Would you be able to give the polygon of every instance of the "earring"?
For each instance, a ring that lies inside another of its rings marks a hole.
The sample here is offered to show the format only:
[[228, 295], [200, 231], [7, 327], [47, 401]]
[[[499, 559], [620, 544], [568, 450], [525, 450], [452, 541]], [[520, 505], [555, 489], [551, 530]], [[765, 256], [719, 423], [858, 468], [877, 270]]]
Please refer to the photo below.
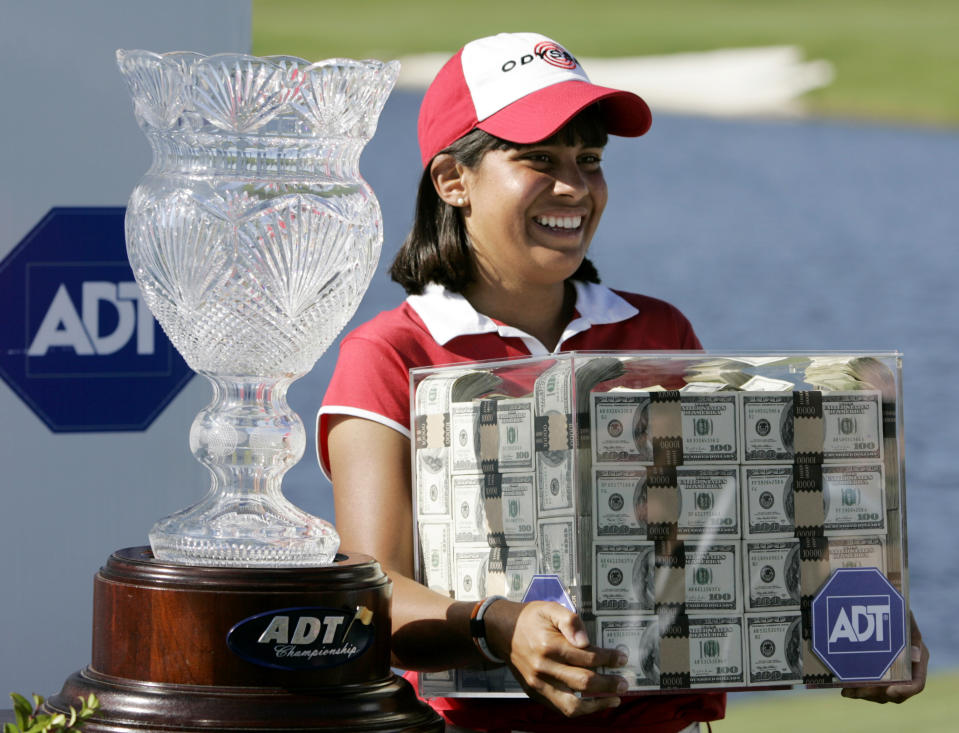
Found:
[[465, 199], [462, 197], [458, 197], [457, 200], [457, 205], [462, 207], [465, 203]]

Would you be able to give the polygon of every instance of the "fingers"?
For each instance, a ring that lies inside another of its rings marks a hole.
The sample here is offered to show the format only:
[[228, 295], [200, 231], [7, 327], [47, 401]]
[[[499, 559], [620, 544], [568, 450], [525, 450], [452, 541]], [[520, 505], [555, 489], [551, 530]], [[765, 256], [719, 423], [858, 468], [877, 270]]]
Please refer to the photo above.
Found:
[[910, 681], [884, 686], [846, 688], [842, 690], [841, 696], [852, 699], [864, 699], [872, 702], [883, 703], [890, 702], [898, 704], [921, 692], [925, 687], [930, 652], [922, 640], [922, 636], [914, 618], [910, 613], [912, 644], [910, 651], [912, 664], [912, 677]]
[[549, 704], [567, 716], [577, 716], [617, 706], [628, 685], [625, 679], [615, 675], [601, 674], [598, 668], [620, 666], [627, 660], [618, 651], [603, 649], [590, 645], [582, 619], [559, 604], [534, 602], [525, 605], [517, 618], [510, 651], [510, 664], [517, 678], [531, 696]]

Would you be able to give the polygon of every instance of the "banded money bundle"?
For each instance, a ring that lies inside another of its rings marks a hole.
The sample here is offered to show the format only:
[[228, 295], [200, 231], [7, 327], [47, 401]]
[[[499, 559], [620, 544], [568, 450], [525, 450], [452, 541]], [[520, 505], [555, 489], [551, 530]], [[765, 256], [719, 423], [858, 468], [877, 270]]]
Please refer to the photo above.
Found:
[[879, 391], [858, 391], [854, 392], [745, 392], [741, 394], [743, 434], [743, 463], [773, 463], [792, 462], [805, 455], [813, 457], [810, 462], [859, 461], [882, 458], [883, 445], [882, 412]]
[[502, 398], [498, 399], [482, 399], [450, 405], [451, 458], [451, 474], [502, 473], [516, 471], [532, 473], [533, 469], [533, 401], [526, 398]]
[[836, 535], [873, 534], [885, 532], [886, 526], [884, 467], [880, 462], [867, 464], [785, 465], [743, 466], [743, 477], [745, 533], [747, 537], [779, 537], [794, 536], [805, 528], [814, 534]]
[[626, 676], [630, 690], [707, 688], [743, 686], [746, 682], [746, 665], [744, 625], [743, 617], [736, 615], [695, 614], [674, 616], [608, 616], [597, 619], [597, 636], [601, 646], [616, 649], [627, 655], [626, 667], [604, 670], [610, 673]]
[[782, 611], [772, 614], [746, 614], [746, 646], [748, 662], [748, 676], [746, 681], [749, 686], [764, 686], [802, 683], [803, 679], [802, 619], [799, 611]]
[[700, 393], [661, 392], [644, 390], [617, 389], [607, 392], [591, 393], [592, 439], [592, 455], [594, 464], [641, 465], [667, 465], [709, 463], [737, 463], [739, 459], [738, 398], [735, 393], [720, 392]]
[[599, 468], [593, 471], [594, 516], [593, 531], [595, 541], [613, 538], [658, 539], [708, 537], [740, 538], [739, 483], [739, 466], [678, 466], [672, 467]]

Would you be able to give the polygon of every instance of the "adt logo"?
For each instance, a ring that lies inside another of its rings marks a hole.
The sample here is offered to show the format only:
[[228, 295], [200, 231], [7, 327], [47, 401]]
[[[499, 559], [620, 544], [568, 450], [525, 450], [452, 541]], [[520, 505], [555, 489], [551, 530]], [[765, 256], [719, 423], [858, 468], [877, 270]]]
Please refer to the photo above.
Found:
[[5, 316], [0, 322], [0, 376], [54, 432], [145, 430], [193, 375], [164, 335], [142, 299], [125, 254], [123, 208], [53, 208], [0, 264], [0, 307]]
[[845, 568], [837, 570], [813, 601], [812, 612], [813, 649], [840, 680], [879, 680], [905, 646], [905, 606], [901, 595], [876, 568]]

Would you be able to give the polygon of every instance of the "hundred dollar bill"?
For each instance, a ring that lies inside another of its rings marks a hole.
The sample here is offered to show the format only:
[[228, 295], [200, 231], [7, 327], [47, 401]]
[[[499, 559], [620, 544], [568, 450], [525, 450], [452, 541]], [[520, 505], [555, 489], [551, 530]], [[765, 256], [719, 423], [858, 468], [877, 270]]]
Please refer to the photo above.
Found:
[[741, 543], [736, 541], [718, 542], [705, 542], [685, 541], [684, 545], [685, 559], [685, 606], [688, 612], [721, 611], [742, 612], [743, 600], [741, 590]]
[[738, 398], [737, 393], [682, 393], [681, 400], [683, 458], [684, 464], [699, 463], [737, 463], [739, 458]]
[[520, 543], [532, 543], [535, 538], [534, 479], [532, 474], [466, 474], [453, 476], [454, 531], [456, 543], [487, 543], [491, 545], [514, 545]]
[[537, 539], [541, 560], [540, 572], [557, 575], [562, 583], [569, 589], [577, 578], [578, 568], [576, 557], [577, 548], [575, 527], [576, 523], [574, 516], [539, 520], [537, 524]]
[[487, 575], [489, 559], [489, 547], [461, 547], [457, 546], [454, 550], [454, 560], [455, 596], [456, 600], [480, 600], [488, 596], [487, 587]]
[[452, 473], [506, 472], [513, 471], [533, 472], [533, 437], [532, 400], [525, 398], [505, 398], [496, 400], [487, 399], [466, 403], [452, 403], [450, 408]]
[[627, 663], [625, 667], [607, 668], [602, 671], [608, 674], [621, 675], [627, 679], [630, 690], [651, 689], [658, 689], [660, 685], [660, 671], [658, 620], [656, 616], [609, 616], [597, 618], [597, 631], [598, 645], [604, 648], [617, 650], [626, 655]]
[[650, 401], [649, 392], [624, 391], [598, 392], [591, 393], [591, 407], [594, 463], [622, 463], [651, 464], [653, 460], [653, 448], [650, 430]]
[[[821, 451], [824, 462], [874, 459], [881, 458], [883, 445], [881, 402], [879, 392], [863, 390], [856, 392], [832, 392], [814, 393], [821, 396], [822, 425], [823, 431]], [[796, 451], [795, 438], [794, 398], [792, 392], [745, 392], [741, 394], [743, 423], [743, 461], [748, 462], [788, 462], [793, 460]]]
[[747, 645], [749, 664], [749, 677], [746, 684], [754, 686], [794, 684], [802, 682], [803, 674], [802, 653], [801, 612], [795, 611], [768, 615], [764, 614], [746, 614]]
[[824, 530], [825, 534], [848, 533], [865, 533], [870, 534], [884, 532], [886, 528], [886, 513], [884, 507], [884, 497], [883, 466], [881, 462], [857, 465], [826, 465], [822, 466], [824, 510], [825, 515]]
[[538, 511], [542, 515], [553, 513], [569, 513], [574, 507], [573, 455], [572, 414], [575, 406], [572, 391], [572, 365], [570, 360], [561, 360], [543, 372], [534, 383], [534, 414], [535, 468], [538, 490]]
[[482, 370], [454, 369], [428, 375], [417, 384], [413, 402], [415, 413], [413, 430], [415, 451], [414, 468], [416, 507], [418, 516], [426, 518], [448, 517], [450, 513], [451, 490], [449, 457], [450, 445], [449, 407], [452, 401], [459, 399], [470, 399], [494, 388], [501, 383], [500, 378], [490, 372]]
[[595, 544], [593, 548], [593, 560], [595, 568], [593, 583], [595, 612], [655, 612], [655, 550], [654, 541], [612, 544]]
[[744, 466], [742, 470], [743, 478], [743, 490], [746, 506], [746, 520], [745, 533], [747, 537], [762, 537], [769, 538], [794, 536], [795, 522], [794, 475], [792, 464], [778, 466]]
[[679, 538], [701, 537], [705, 539], [724, 539], [728, 537], [739, 537], [739, 468], [734, 466], [690, 467], [680, 466], [675, 469], [679, 500], [677, 534]]
[[794, 425], [792, 392], [753, 392], [741, 394], [743, 429], [743, 461], [790, 462], [794, 456]]
[[492, 595], [505, 595], [509, 600], [521, 601], [534, 575], [538, 574], [538, 556], [535, 548], [511, 547], [492, 547], [490, 551], [487, 575], [487, 591]]
[[[825, 534], [877, 533], [885, 529], [883, 469], [882, 463], [871, 463], [862, 465], [830, 464], [821, 467], [823, 514], [824, 520], [822, 529]], [[744, 489], [747, 505], [746, 537], [784, 537], [794, 535], [796, 530], [796, 496], [794, 490], [794, 468], [790, 465], [780, 466], [744, 466], [743, 471]]]
[[878, 391], [864, 390], [852, 392], [822, 392], [822, 404], [825, 434], [823, 452], [824, 460], [849, 460], [882, 459], [883, 439], [881, 395]]
[[620, 539], [645, 539], [647, 535], [647, 470], [641, 466], [634, 468], [623, 468], [597, 469], [593, 471], [594, 515], [594, 535], [597, 540]]
[[744, 553], [745, 593], [745, 607], [747, 611], [778, 611], [782, 609], [798, 609], [800, 605], [800, 543], [795, 539], [764, 541], [746, 541]]
[[438, 516], [448, 516], [450, 511], [449, 430], [448, 401], [449, 390], [456, 377], [449, 376], [442, 378], [432, 374], [420, 383], [416, 393], [414, 431], [415, 458], [414, 463], [414, 476], [416, 484], [416, 501], [417, 515], [421, 517]]
[[452, 575], [452, 536], [450, 524], [446, 522], [418, 522], [418, 533], [420, 549], [420, 570], [418, 580], [432, 590], [451, 597], [454, 587]]
[[652, 435], [650, 424], [650, 390], [635, 390], [618, 389], [603, 393], [593, 393], [594, 455], [596, 463], [625, 463], [648, 464], [654, 461], [653, 438], [681, 438], [684, 464], [699, 463], [736, 463], [739, 455], [738, 396], [734, 393], [721, 392], [699, 393], [682, 393], [680, 397], [680, 425], [676, 436]]
[[690, 688], [733, 686], [743, 685], [746, 681], [746, 674], [744, 644], [745, 639], [742, 616], [689, 615], [689, 660]]

